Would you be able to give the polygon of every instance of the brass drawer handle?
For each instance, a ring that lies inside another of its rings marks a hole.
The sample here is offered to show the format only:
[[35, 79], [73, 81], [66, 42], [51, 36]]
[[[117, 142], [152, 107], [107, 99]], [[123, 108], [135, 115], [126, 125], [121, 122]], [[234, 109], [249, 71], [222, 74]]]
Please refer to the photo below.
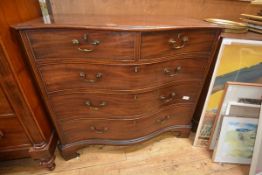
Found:
[[80, 78], [81, 78], [90, 83], [96, 83], [97, 82], [102, 78], [103, 74], [100, 72], [96, 73], [95, 78], [96, 79], [88, 79], [88, 75], [86, 73], [82, 72], [79, 73]]
[[182, 67], [181, 66], [177, 66], [176, 68], [172, 70], [171, 68], [164, 68], [164, 71], [165, 75], [172, 77], [176, 75], [181, 71]]
[[167, 116], [165, 116], [162, 118], [157, 119], [156, 122], [160, 124], [164, 124], [163, 123], [171, 118], [168, 114]]
[[90, 128], [93, 132], [94, 131], [99, 134], [103, 134], [107, 132], [109, 130], [107, 129], [109, 128], [105, 127], [101, 129], [97, 129], [95, 126], [91, 126]]
[[176, 49], [180, 49], [185, 47], [186, 43], [189, 41], [189, 37], [187, 36], [182, 35], [184, 34], [179, 33], [177, 37], [178, 41], [172, 38], [171, 37], [168, 41], [172, 46], [172, 48]]
[[162, 103], [168, 103], [174, 100], [174, 99], [176, 95], [175, 91], [174, 93], [173, 91], [170, 95], [166, 96], [162, 95], [161, 97], [160, 95], [160, 100], [164, 102]]
[[0, 130], [0, 141], [4, 136], [4, 135], [3, 131]]
[[107, 102], [104, 101], [100, 102], [101, 103], [97, 106], [93, 105], [91, 101], [90, 100], [86, 100], [88, 101], [85, 101], [85, 105], [89, 107], [90, 109], [98, 111], [96, 110], [98, 110], [103, 107], [107, 106]]
[[[78, 50], [82, 52], [91, 52], [95, 50], [96, 46], [98, 46], [101, 42], [98, 40], [94, 40], [90, 42], [87, 40], [89, 40], [88, 38], [88, 34], [84, 34], [83, 39], [83, 41], [88, 43], [89, 44], [94, 46], [94, 49], [90, 49], [78, 47]], [[72, 42], [73, 45], [75, 45], [79, 46], [81, 43], [78, 39], [73, 39]]]

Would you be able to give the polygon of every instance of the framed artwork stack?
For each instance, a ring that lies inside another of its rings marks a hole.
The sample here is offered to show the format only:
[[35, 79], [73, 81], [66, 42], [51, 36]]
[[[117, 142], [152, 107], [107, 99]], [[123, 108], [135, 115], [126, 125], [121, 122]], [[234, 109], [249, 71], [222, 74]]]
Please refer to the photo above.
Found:
[[[218, 113], [216, 117], [213, 129], [211, 140], [210, 147], [214, 148], [213, 160], [216, 162], [233, 163], [246, 164], [250, 164], [253, 156], [253, 152], [257, 134], [258, 122], [260, 118], [260, 114], [262, 98], [262, 84], [240, 83], [228, 82], [226, 85], [222, 101], [219, 108]], [[262, 115], [261, 118], [262, 121]]]
[[[223, 98], [224, 87], [227, 82], [236, 82], [253, 83], [262, 84], [262, 41], [248, 40], [236, 39], [224, 38], [221, 44], [211, 81], [208, 90], [207, 97], [204, 104], [198, 127], [193, 145], [203, 147], [210, 147], [210, 149], [214, 149], [214, 143], [210, 139], [215, 120], [219, 110], [219, 106]], [[227, 108], [222, 108], [225, 110]]]
[[262, 97], [262, 41], [235, 39], [224, 38], [221, 45], [208, 91], [207, 98], [205, 102], [195, 139], [194, 146], [208, 147], [209, 149], [214, 150], [213, 159], [216, 162], [247, 164], [251, 164], [249, 175], [262, 175], [262, 111], [261, 107]]
[[232, 116], [239, 117], [240, 121], [240, 117], [247, 118], [253, 118], [258, 119], [259, 117], [260, 109], [261, 105], [262, 89], [262, 84], [241, 83], [233, 82], [227, 82], [225, 86], [225, 88], [221, 103], [220, 103], [217, 114], [215, 118], [213, 129], [211, 133], [209, 148], [212, 150], [215, 148], [219, 135], [222, 130], [221, 128], [224, 116]]

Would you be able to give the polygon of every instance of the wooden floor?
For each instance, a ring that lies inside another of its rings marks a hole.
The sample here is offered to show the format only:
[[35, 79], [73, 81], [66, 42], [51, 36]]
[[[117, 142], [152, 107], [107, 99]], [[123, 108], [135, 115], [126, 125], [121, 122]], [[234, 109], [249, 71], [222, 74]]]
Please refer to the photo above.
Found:
[[57, 175], [248, 175], [249, 166], [244, 166], [212, 163], [211, 158], [211, 153], [204, 148], [200, 148], [192, 147], [192, 139], [175, 138], [170, 132], [162, 135], [147, 142], [130, 146], [91, 146], [79, 151], [81, 157], [68, 161], [64, 161], [58, 153], [56, 161], [57, 167], [53, 172], [49, 172], [46, 170], [38, 167], [37, 163], [29, 159], [25, 159], [13, 161], [3, 162], [0, 163], [0, 175], [38, 175], [42, 174]]

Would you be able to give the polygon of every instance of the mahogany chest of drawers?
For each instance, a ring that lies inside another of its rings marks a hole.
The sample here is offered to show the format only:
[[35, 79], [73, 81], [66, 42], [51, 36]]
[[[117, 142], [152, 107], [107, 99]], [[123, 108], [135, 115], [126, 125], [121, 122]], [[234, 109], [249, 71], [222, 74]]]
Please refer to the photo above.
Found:
[[205, 23], [190, 19], [185, 20], [170, 18], [150, 18], [129, 17], [125, 18], [93, 16], [56, 16], [51, 24], [44, 24], [38, 20], [16, 26], [24, 46], [28, 61], [32, 68], [32, 73], [42, 93], [46, 105], [51, 115], [60, 139], [60, 149], [65, 159], [69, 159], [75, 156], [78, 149], [90, 144], [106, 144], [123, 145], [141, 142], [167, 131], [174, 131], [180, 136], [186, 137], [190, 132], [192, 117], [200, 94], [212, 61], [220, 33], [220, 29]]

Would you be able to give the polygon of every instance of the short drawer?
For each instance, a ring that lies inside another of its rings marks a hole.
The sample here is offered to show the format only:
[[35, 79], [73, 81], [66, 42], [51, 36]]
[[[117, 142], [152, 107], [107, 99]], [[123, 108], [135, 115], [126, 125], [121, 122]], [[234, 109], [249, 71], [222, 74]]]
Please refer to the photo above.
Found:
[[22, 127], [18, 121], [15, 117], [10, 117], [12, 118], [0, 118], [0, 147], [3, 147], [16, 146], [30, 144], [30, 143]]
[[128, 120], [118, 120], [88, 119], [84, 119], [72, 120], [64, 122], [60, 122], [60, 126], [64, 135], [65, 141], [68, 143], [75, 142], [83, 140], [92, 139], [101, 139], [124, 140], [133, 139], [141, 137], [148, 135], [153, 132], [160, 130], [169, 126], [178, 125], [190, 125], [193, 112], [192, 105], [183, 105], [179, 106], [176, 106], [160, 112], [148, 117], [143, 117], [138, 119]]
[[42, 30], [32, 30], [26, 31], [27, 36], [30, 42], [34, 55], [36, 59], [52, 58], [69, 59], [67, 58], [73, 59], [82, 58], [86, 60], [90, 59], [101, 60], [134, 60], [134, 55], [135, 33], [129, 32], [119, 32], [103, 31], [85, 30], [63, 29], [44, 29]]
[[142, 89], [162, 85], [173, 82], [177, 82], [186, 80], [188, 81], [192, 80], [203, 81], [205, 70], [207, 63], [205, 58], [197, 58], [195, 59], [185, 59], [168, 61], [159, 63], [139, 65], [104, 65], [96, 64], [70, 63], [52, 64], [41, 66], [39, 66], [40, 73], [48, 92], [51, 92], [69, 89], [77, 89], [82, 88], [97, 89], [120, 90], [131, 90]]
[[142, 33], [141, 59], [149, 59], [161, 57], [165, 57], [177, 55], [183, 55], [187, 54], [191, 55], [195, 55], [198, 53], [203, 54], [207, 54], [211, 53], [214, 41], [218, 40], [217, 39], [217, 30], [190, 30], [177, 30], [166, 32], [148, 32]]
[[170, 106], [176, 104], [191, 104], [196, 102], [198, 94], [200, 91], [200, 86], [198, 82], [183, 82], [179, 84], [167, 87], [152, 91], [141, 93], [115, 93], [111, 92], [105, 93], [96, 93], [92, 92], [76, 91], [68, 93], [62, 93], [49, 96], [49, 103], [51, 104], [52, 108], [56, 114], [58, 120], [63, 120], [85, 118], [99, 118], [122, 119], [129, 119], [136, 118], [142, 115], [146, 114], [150, 114], [155, 111], [161, 110], [167, 106]]

